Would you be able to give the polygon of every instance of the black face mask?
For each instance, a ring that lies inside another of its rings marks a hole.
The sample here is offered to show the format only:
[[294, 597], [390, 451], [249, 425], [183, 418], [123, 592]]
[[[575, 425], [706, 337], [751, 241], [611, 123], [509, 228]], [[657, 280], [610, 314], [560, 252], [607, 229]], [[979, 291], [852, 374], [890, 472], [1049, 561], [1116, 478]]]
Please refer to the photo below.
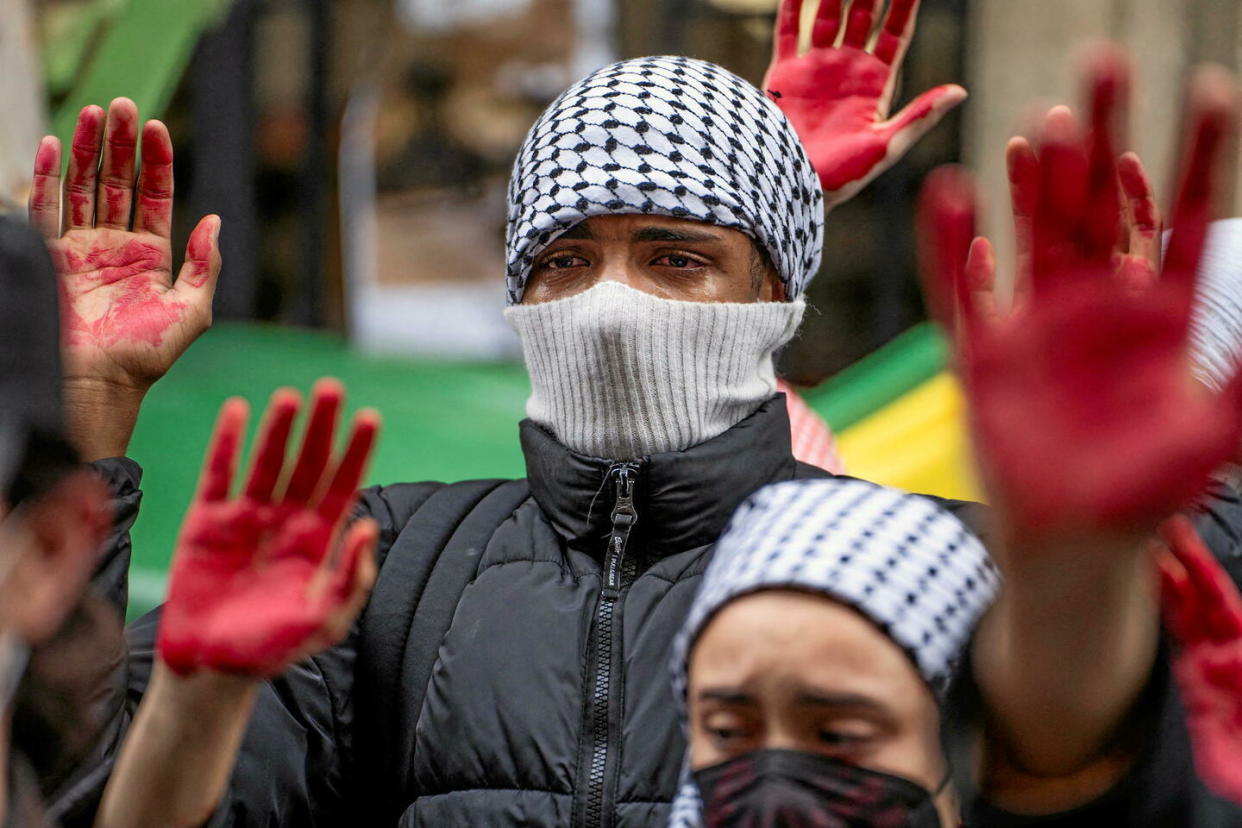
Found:
[[708, 828], [942, 828], [931, 793], [910, 780], [860, 767], [816, 754], [792, 750], [764, 749], [750, 752], [693, 773], [703, 799], [704, 825]]

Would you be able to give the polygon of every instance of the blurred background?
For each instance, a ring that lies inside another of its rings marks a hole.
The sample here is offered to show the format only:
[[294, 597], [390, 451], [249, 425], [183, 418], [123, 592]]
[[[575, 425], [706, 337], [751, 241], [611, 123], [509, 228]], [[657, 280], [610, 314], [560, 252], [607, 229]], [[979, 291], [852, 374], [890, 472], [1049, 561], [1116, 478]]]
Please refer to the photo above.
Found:
[[[258, 404], [279, 384], [304, 388], [327, 373], [345, 379], [354, 404], [379, 406], [388, 424], [372, 477], [384, 481], [523, 475], [515, 428], [528, 390], [515, 338], [503, 321], [504, 188], [515, 150], [538, 113], [574, 79], [613, 60], [655, 53], [687, 54], [717, 62], [758, 84], [767, 65], [776, 0], [0, 0], [0, 206], [24, 205], [34, 148], [46, 131], [68, 140], [79, 108], [126, 94], [149, 116], [167, 120], [176, 146], [176, 251], [200, 214], [221, 214], [224, 267], [215, 302], [217, 324], [151, 393], [130, 453], [146, 468], [146, 502], [135, 535], [134, 604], [141, 610], [162, 595], [163, 571], [218, 403], [238, 393]], [[939, 83], [961, 82], [972, 97], [895, 167], [828, 219], [823, 270], [807, 297], [813, 306], [800, 337], [782, 356], [781, 369], [837, 431], [849, 472], [895, 485], [953, 495], [973, 494], [955, 390], [944, 371], [942, 344], [925, 323], [915, 275], [912, 216], [920, 181], [936, 165], [960, 160], [978, 172], [988, 201], [986, 224], [1006, 262], [1010, 249], [1003, 156], [1004, 142], [1052, 102], [1075, 102], [1075, 53], [1091, 38], [1107, 37], [1129, 45], [1138, 69], [1132, 139], [1167, 201], [1183, 81], [1192, 64], [1211, 60], [1236, 70], [1242, 51], [1242, 1], [1228, 0], [922, 0], [919, 29], [905, 65], [897, 104]], [[1227, 211], [1237, 215], [1236, 187]]]

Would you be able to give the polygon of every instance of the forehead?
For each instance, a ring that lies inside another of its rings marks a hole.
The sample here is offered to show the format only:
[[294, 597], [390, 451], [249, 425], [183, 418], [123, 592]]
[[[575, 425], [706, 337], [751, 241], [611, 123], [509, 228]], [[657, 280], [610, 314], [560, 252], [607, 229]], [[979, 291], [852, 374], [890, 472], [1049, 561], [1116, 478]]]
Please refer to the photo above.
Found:
[[776, 701], [793, 688], [811, 687], [826, 693], [846, 693], [869, 697], [894, 708], [921, 707], [932, 695], [907, 655], [880, 630], [853, 609], [822, 595], [786, 590], [768, 590], [737, 598], [718, 611], [701, 633], [691, 654], [689, 684], [692, 699], [697, 688], [712, 687], [744, 688], [762, 700]]

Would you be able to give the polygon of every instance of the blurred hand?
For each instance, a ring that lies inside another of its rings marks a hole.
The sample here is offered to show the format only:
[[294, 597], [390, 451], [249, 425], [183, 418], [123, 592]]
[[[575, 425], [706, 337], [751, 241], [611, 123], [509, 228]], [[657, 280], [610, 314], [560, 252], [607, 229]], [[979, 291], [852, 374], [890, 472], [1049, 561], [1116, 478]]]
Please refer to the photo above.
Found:
[[1168, 520], [1160, 530], [1169, 550], [1159, 557], [1162, 580], [1162, 610], [1166, 626], [1176, 639], [1178, 652], [1173, 661], [1173, 670], [1186, 710], [1197, 770], [1206, 783], [1220, 794], [1242, 804], [1242, 596], [1183, 515]]
[[[61, 145], [55, 137], [45, 137], [37, 150], [29, 208], [31, 223], [46, 237], [60, 280], [66, 392], [70, 426], [88, 459], [123, 453], [143, 394], [211, 323], [211, 304], [221, 264], [218, 242], [220, 219], [212, 214], [201, 219], [190, 235], [184, 262], [174, 283], [170, 231], [173, 202], [173, 153], [168, 131], [160, 121], [148, 121], [139, 132], [138, 112], [132, 100], [116, 98], [106, 114], [97, 106], [86, 106], [78, 116], [61, 203]], [[141, 167], [135, 184], [136, 154], [141, 138]]]
[[1206, 392], [1190, 378], [1187, 338], [1198, 263], [1206, 233], [1215, 163], [1236, 128], [1237, 94], [1232, 79], [1219, 72], [1202, 71], [1192, 85], [1192, 111], [1170, 244], [1162, 278], [1138, 288], [1117, 276], [1118, 195], [1114, 143], [1117, 116], [1129, 79], [1123, 58], [1111, 51], [1099, 55], [1091, 72], [1092, 130], [1085, 138], [1069, 119], [1049, 117], [1039, 139], [1038, 196], [1031, 201], [1030, 296], [1011, 314], [1000, 316], [990, 298], [990, 249], [972, 240], [975, 209], [973, 188], [965, 174], [950, 170], [935, 173], [925, 189], [921, 218], [928, 300], [937, 318], [956, 330], [956, 357], [971, 411], [974, 437], [985, 484], [1007, 525], [1027, 537], [1078, 530], [1147, 531], [1199, 492], [1213, 469], [1230, 456], [1242, 430], [1241, 382], [1217, 396]]
[[348, 632], [374, 580], [373, 552], [377, 530], [373, 521], [358, 521], [341, 536], [343, 519], [353, 502], [377, 433], [378, 419], [374, 412], [359, 412], [340, 462], [330, 463], [333, 438], [344, 392], [335, 381], [320, 381], [313, 393], [310, 418], [299, 455], [283, 488], [277, 485], [286, 466], [286, 446], [300, 402], [296, 393], [284, 389], [274, 394], [257, 440], [253, 467], [243, 492], [233, 499], [229, 495], [247, 418], [247, 406], [240, 398], [227, 401], [221, 410], [194, 501], [183, 524], [172, 567], [169, 595], [160, 624], [158, 649], [161, 661], [182, 677], [201, 670], [255, 677], [276, 676], [292, 663], [336, 643]]
[[[1137, 291], [1147, 287], [1158, 278], [1161, 265], [1162, 220], [1148, 175], [1139, 157], [1134, 152], [1126, 152], [1117, 159], [1114, 169], [1120, 185], [1120, 196], [1115, 203], [1116, 222], [1120, 228], [1113, 250], [1113, 264], [1116, 277]], [[1016, 243], [1015, 305], [1020, 305], [1029, 293], [1034, 242], [1033, 229], [1040, 196], [1041, 159], [1026, 137], [1013, 137], [1005, 149]], [[1046, 114], [1042, 127], [1044, 134], [1050, 131], [1077, 135], [1081, 130], [1069, 107], [1056, 106]]]
[[[811, 47], [804, 55], [797, 54], [802, 0], [781, 0], [775, 32], [774, 53], [762, 85], [790, 120], [821, 180], [827, 210], [849, 199], [897, 161], [948, 112], [966, 99], [966, 90], [956, 85], [940, 86], [921, 95], [900, 112], [889, 118], [897, 77], [915, 27], [918, 0], [893, 0], [873, 50], [867, 50], [874, 22], [875, 0], [852, 0], [847, 20], [843, 21], [843, 0], [820, 0], [811, 37]], [[845, 28], [840, 47], [835, 45], [844, 21]]]

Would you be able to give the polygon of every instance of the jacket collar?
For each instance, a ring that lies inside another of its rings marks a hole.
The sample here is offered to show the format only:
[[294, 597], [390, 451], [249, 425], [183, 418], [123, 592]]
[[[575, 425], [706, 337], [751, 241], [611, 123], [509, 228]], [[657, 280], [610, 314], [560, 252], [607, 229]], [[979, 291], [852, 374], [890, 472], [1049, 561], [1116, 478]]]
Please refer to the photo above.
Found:
[[[713, 543], [738, 505], [755, 490], [767, 484], [794, 477], [797, 464], [791, 453], [790, 427], [783, 393], [766, 400], [754, 413], [717, 437], [682, 451], [657, 454], [631, 461], [638, 467], [634, 487], [634, 504], [637, 515], [633, 538], [646, 556], [656, 558]], [[556, 440], [547, 430], [527, 418], [519, 426], [532, 495], [552, 524], [572, 548], [590, 552], [601, 551], [611, 528], [611, 514], [616, 495], [608, 473], [616, 462], [575, 453]]]

